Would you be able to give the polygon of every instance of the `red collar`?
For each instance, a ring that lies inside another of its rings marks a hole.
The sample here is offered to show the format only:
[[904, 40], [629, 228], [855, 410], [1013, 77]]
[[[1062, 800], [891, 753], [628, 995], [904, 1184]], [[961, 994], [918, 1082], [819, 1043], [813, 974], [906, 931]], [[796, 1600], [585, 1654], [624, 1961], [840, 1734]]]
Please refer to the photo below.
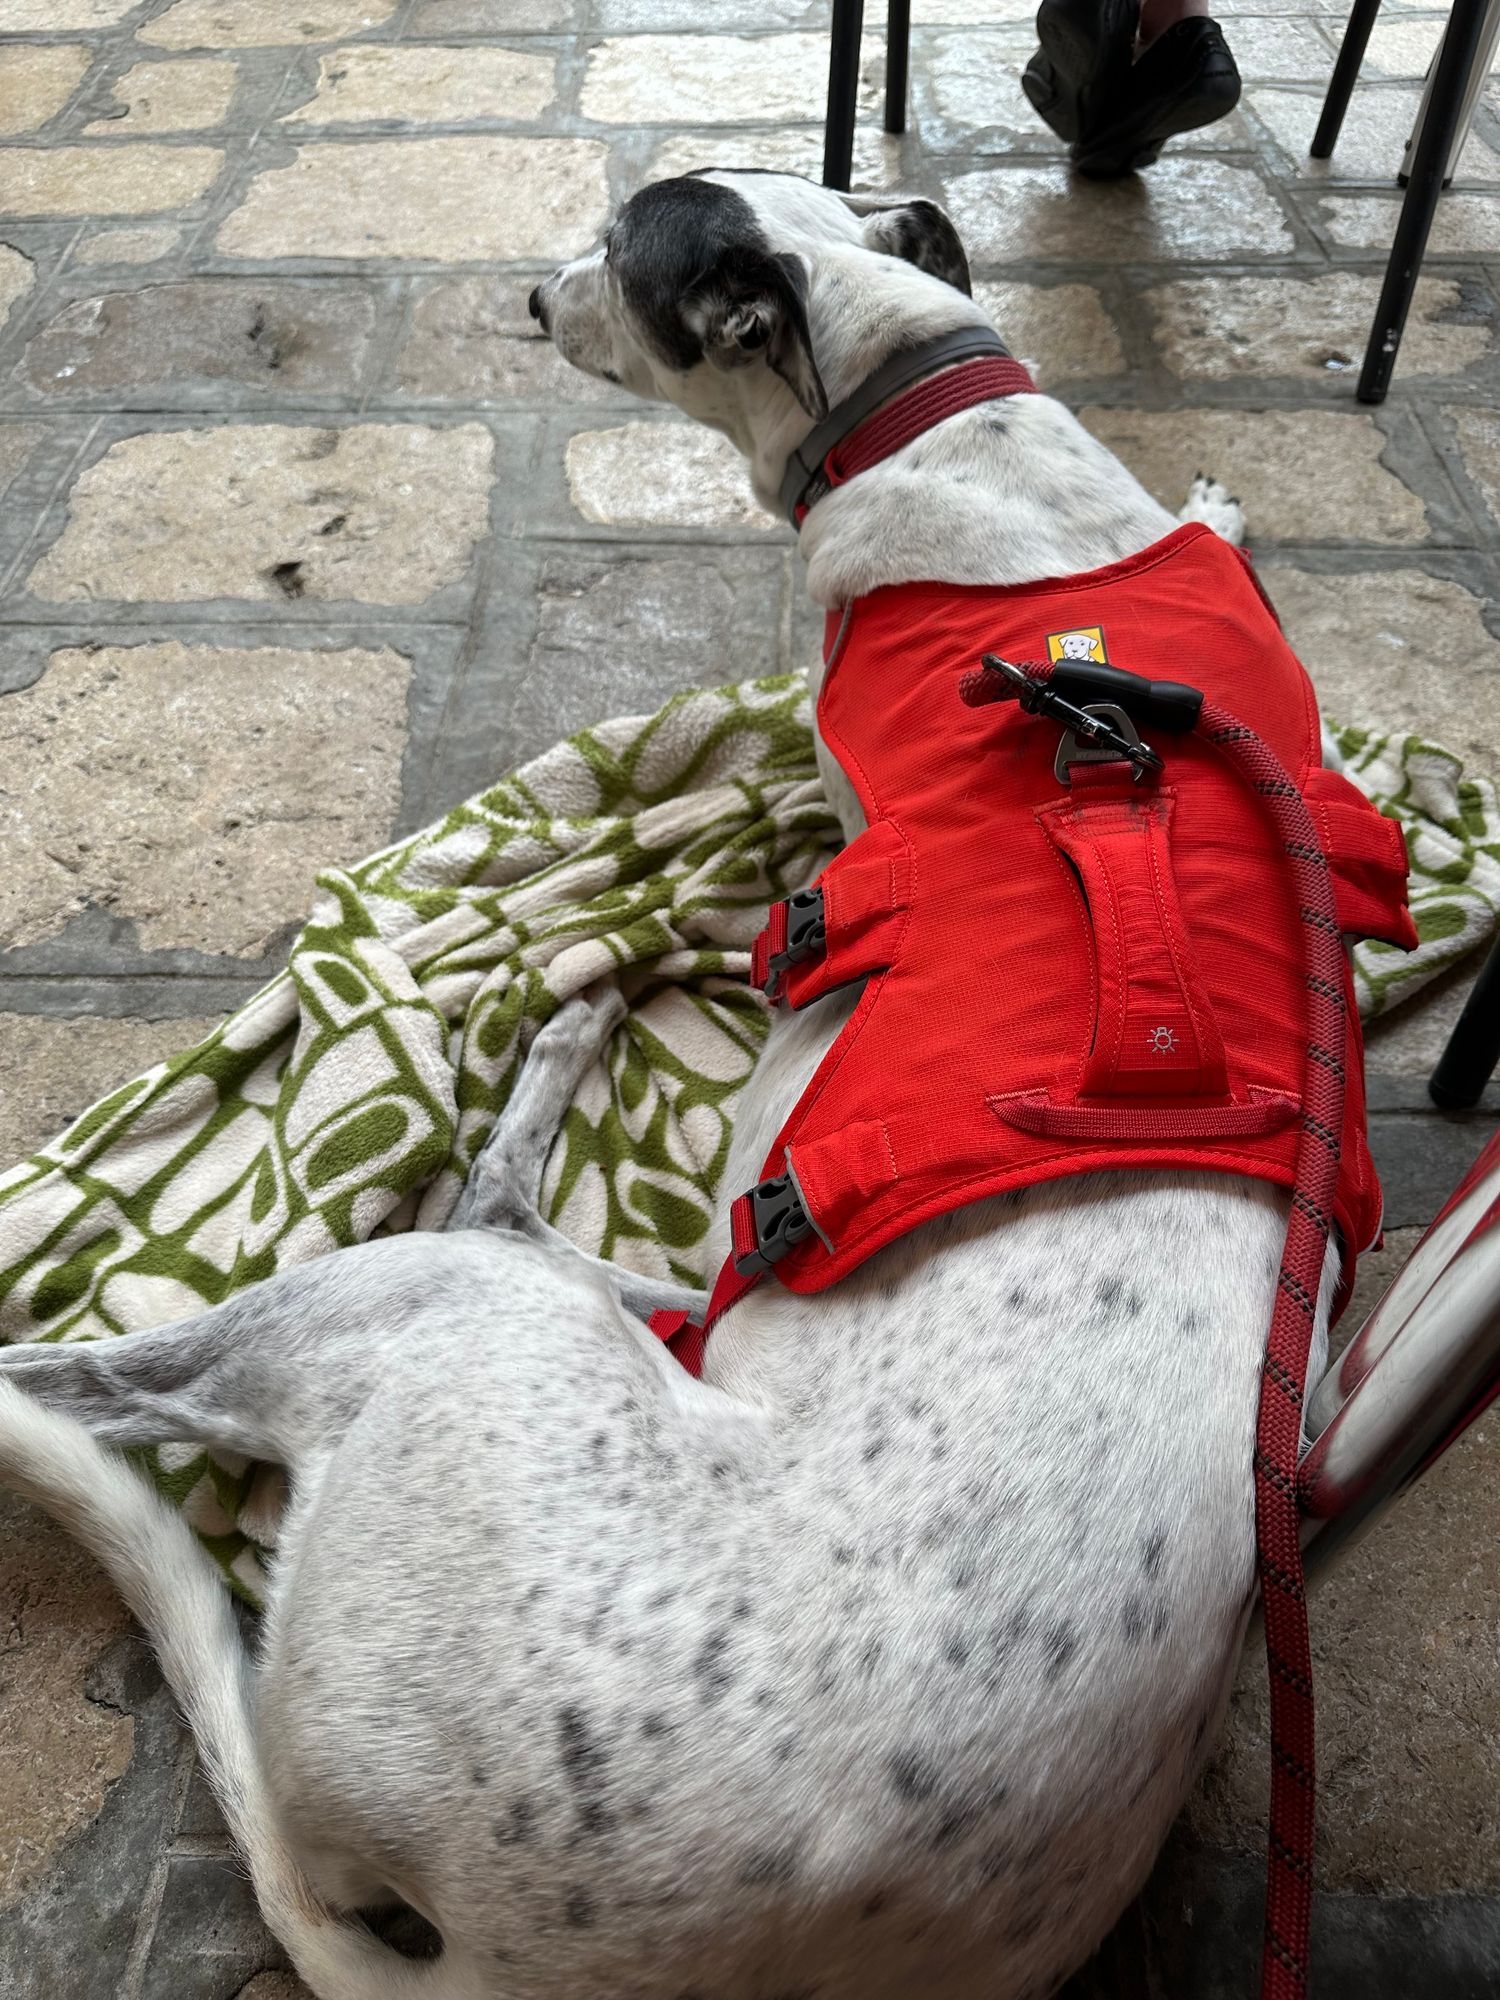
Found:
[[780, 488], [781, 505], [798, 528], [809, 509], [834, 487], [888, 457], [945, 419], [983, 402], [1037, 391], [1032, 377], [991, 330], [965, 327], [894, 356], [829, 413], [790, 458]]

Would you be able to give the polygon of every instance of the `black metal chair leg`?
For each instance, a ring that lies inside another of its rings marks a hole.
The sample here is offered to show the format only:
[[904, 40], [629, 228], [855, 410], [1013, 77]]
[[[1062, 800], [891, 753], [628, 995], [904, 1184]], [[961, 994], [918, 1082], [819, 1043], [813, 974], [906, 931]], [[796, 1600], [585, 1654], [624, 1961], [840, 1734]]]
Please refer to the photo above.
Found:
[[[1451, 185], [1497, 48], [1500, 44], [1500, 0], [1486, 0], [1481, 46], [1477, 61], [1473, 64], [1443, 182], [1444, 192]], [[1397, 176], [1397, 184], [1404, 189], [1408, 185], [1410, 164], [1417, 148], [1430, 101], [1435, 62], [1430, 66], [1416, 122], [1403, 151], [1402, 167]]]
[[888, 134], [899, 135], [905, 132], [908, 91], [911, 0], [888, 0], [887, 25], [886, 90], [884, 129]]
[[1445, 1109], [1468, 1109], [1477, 1103], [1500, 1061], [1500, 939], [1489, 953], [1428, 1085], [1432, 1102]]
[[1380, 0], [1354, 0], [1310, 150], [1312, 158], [1327, 159], [1332, 154], [1379, 10]]
[[1486, 0], [1454, 0], [1434, 70], [1430, 101], [1411, 169], [1357, 390], [1358, 401], [1375, 405], [1385, 400], [1472, 71], [1482, 45]]
[[850, 186], [858, 87], [864, 0], [834, 0], [825, 135], [823, 185], [846, 192]]

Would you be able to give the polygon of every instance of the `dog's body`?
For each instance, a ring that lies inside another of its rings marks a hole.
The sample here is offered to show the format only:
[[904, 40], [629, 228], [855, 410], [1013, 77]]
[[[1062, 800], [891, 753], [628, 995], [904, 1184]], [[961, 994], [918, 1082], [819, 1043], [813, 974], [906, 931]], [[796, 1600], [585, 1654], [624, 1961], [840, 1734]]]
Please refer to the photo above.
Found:
[[[1265, 1185], [1208, 1177], [1093, 1177], [980, 1204], [915, 1231], [816, 1300], [761, 1286], [713, 1334], [702, 1385], [685, 1376], [635, 1316], [651, 1301], [561, 1245], [527, 1212], [551, 1126], [613, 1015], [605, 1004], [570, 1007], [544, 1035], [449, 1234], [374, 1243], [271, 1280], [197, 1321], [93, 1348], [8, 1350], [0, 1360], [0, 1473], [53, 1509], [108, 1560], [156, 1640], [221, 1789], [268, 1915], [321, 2000], [834, 2000], [1045, 1995], [1088, 1953], [1142, 1880], [1212, 1735], [1253, 1589], [1252, 1431], [1287, 1204]], [[931, 272], [952, 259], [951, 229], [921, 205], [859, 218], [836, 196], [781, 177], [713, 176], [626, 206], [610, 251], [549, 279], [536, 304], [570, 360], [687, 407], [737, 438], [766, 497], [821, 398], [845, 394], [894, 348], [982, 316]], [[1061, 407], [1038, 395], [964, 414], [818, 504], [803, 530], [812, 594], [825, 604], [911, 577], [1005, 582], [1078, 572], [1145, 548], [1173, 521]], [[260, 1663], [248, 1682], [216, 1580], [182, 1527], [69, 1421], [108, 1444], [199, 1438], [288, 1465], [292, 1483]], [[724, 1198], [753, 1181], [780, 1122], [848, 1014], [840, 1000], [779, 1020], [741, 1105]], [[399, 1896], [442, 1931], [441, 1960], [407, 1964], [332, 1914]], [[853, 794], [830, 765], [830, 789], [856, 832]]]

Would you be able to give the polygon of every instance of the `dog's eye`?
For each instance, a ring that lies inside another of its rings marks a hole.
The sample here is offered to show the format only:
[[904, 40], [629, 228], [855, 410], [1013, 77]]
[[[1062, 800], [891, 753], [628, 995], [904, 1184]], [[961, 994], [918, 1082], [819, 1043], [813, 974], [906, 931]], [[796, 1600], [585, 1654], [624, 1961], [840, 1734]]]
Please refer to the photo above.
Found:
[[610, 369], [601, 369], [602, 379], [611, 384], [619, 386], [622, 378], [614, 371]]

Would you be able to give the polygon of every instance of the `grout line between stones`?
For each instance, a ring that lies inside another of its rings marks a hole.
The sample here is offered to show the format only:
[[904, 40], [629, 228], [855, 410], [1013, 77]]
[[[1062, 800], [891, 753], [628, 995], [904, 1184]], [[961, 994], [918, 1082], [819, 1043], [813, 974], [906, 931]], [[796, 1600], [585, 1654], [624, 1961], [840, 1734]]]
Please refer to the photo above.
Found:
[[100, 416], [90, 426], [71, 455], [67, 457], [45, 501], [10, 565], [0, 577], [0, 606], [4, 605], [12, 587], [44, 528], [54, 508], [71, 485], [73, 477], [104, 422]]
[[[151, 1870], [122, 1980], [119, 2000], [139, 2000], [150, 1955], [162, 1911], [170, 1869], [171, 1832], [160, 1846]], [[190, 1776], [193, 1751], [190, 1738], [185, 1735], [179, 1748], [174, 1776], [170, 1826], [175, 1831]]]

